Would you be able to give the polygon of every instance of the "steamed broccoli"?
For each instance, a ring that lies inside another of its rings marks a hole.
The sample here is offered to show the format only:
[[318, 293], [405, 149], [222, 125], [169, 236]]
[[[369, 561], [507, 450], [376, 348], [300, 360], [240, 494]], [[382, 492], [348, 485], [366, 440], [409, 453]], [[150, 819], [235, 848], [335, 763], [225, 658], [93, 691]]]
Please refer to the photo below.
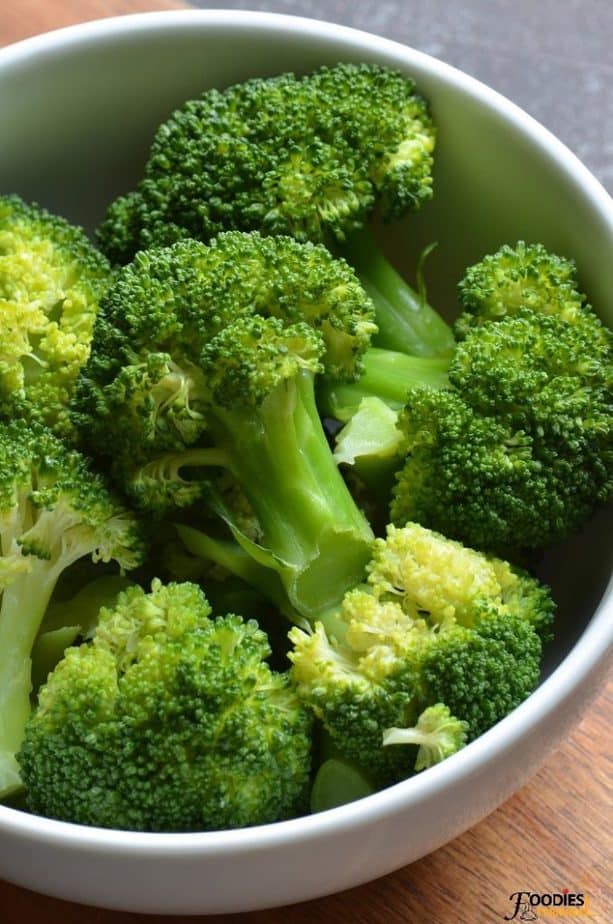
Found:
[[455, 322], [454, 333], [460, 340], [476, 325], [499, 320], [526, 308], [541, 314], [554, 315], [569, 323], [582, 320], [587, 298], [578, 291], [575, 262], [551, 253], [540, 243], [530, 244], [520, 241], [513, 247], [506, 245], [467, 269], [459, 285], [460, 300], [465, 313]]
[[[296, 627], [290, 630], [292, 671], [299, 695], [309, 704], [345, 757], [355, 762], [381, 786], [408, 775], [411, 768], [404, 749], [388, 748], [390, 729], [429, 728], [433, 707], [448, 709], [452, 740], [439, 739], [441, 757], [477, 736], [505, 716], [528, 696], [538, 682], [542, 642], [549, 634], [554, 607], [547, 588], [502, 560], [491, 558], [411, 522], [401, 529], [389, 526], [386, 539], [376, 539], [366, 585], [348, 592], [334, 618], [319, 622], [309, 631]], [[417, 763], [424, 767], [437, 756], [422, 754]]]
[[319, 371], [351, 380], [360, 371], [360, 357], [374, 328], [371, 304], [349, 266], [320, 245], [300, 244], [292, 239], [229, 231], [207, 245], [192, 240], [138, 254], [133, 263], [124, 268], [102, 303], [95, 331], [92, 353], [79, 385], [76, 415], [84, 437], [98, 454], [112, 457], [115, 475], [143, 508], [159, 513], [195, 501], [209, 472], [228, 469], [249, 502], [260, 525], [270, 566], [279, 570], [292, 605], [309, 616], [339, 600], [346, 589], [361, 579], [372, 534], [366, 519], [354, 503], [334, 461], [315, 405], [314, 378]]
[[0, 424], [0, 585], [3, 594], [0, 609], [0, 797], [19, 786], [19, 774], [15, 759], [30, 709], [31, 669], [31, 650], [56, 583], [64, 570], [80, 558], [90, 556], [96, 561], [116, 561], [121, 568], [130, 569], [139, 564], [144, 550], [138, 525], [132, 515], [111, 495], [80, 454], [65, 447], [58, 439], [38, 425], [17, 422]]
[[324, 410], [348, 422], [337, 438], [337, 461], [354, 464], [368, 476], [370, 464], [375, 479], [400, 465], [390, 518], [398, 525], [413, 519], [474, 546], [508, 554], [516, 550], [545, 546], [575, 530], [613, 492], [611, 388], [613, 377], [613, 338], [579, 294], [572, 264], [540, 247], [518, 243], [514, 249], [506, 246], [467, 271], [459, 287], [466, 309], [455, 326], [460, 338], [450, 359], [415, 357], [370, 348], [364, 356], [364, 376], [353, 384], [322, 383], [319, 399]]
[[449, 352], [454, 344], [450, 329], [419, 295], [411, 290], [378, 251], [368, 233], [360, 230], [377, 205], [385, 220], [397, 219], [432, 197], [432, 156], [436, 134], [425, 101], [415, 93], [414, 82], [401, 73], [375, 65], [338, 64], [299, 78], [290, 73], [272, 78], [255, 78], [222, 91], [212, 90], [186, 103], [158, 128], [139, 188], [113, 203], [99, 231], [99, 243], [114, 262], [127, 263], [138, 250], [172, 243], [187, 236], [206, 241], [225, 230], [257, 230], [265, 234], [291, 235], [300, 241], [322, 242], [339, 248], [358, 269], [377, 307], [378, 343], [394, 349], [425, 354]]
[[0, 196], [0, 415], [9, 419], [19, 416], [41, 422], [65, 436], [71, 432], [67, 408], [79, 370], [87, 358], [99, 300], [110, 282], [111, 272], [106, 258], [95, 249], [79, 228], [35, 205], [28, 205], [16, 196]]
[[19, 759], [26, 787], [28, 810], [67, 821], [112, 828], [149, 831], [198, 831], [263, 824], [294, 816], [305, 809], [308, 796], [310, 753], [310, 720], [285, 675], [273, 672], [265, 662], [270, 652], [267, 640], [256, 624], [233, 614], [211, 619], [211, 609], [202, 591], [191, 583], [164, 585], [154, 580], [150, 594], [137, 586], [124, 591], [113, 608], [102, 610], [92, 643], [69, 650], [40, 693], [39, 704], [29, 721]]
[[466, 742], [466, 722], [454, 718], [448, 707], [439, 703], [425, 709], [419, 717], [414, 728], [390, 728], [385, 730], [383, 736], [383, 745], [416, 745], [418, 749], [414, 767], [417, 772], [440, 762], [463, 747]]

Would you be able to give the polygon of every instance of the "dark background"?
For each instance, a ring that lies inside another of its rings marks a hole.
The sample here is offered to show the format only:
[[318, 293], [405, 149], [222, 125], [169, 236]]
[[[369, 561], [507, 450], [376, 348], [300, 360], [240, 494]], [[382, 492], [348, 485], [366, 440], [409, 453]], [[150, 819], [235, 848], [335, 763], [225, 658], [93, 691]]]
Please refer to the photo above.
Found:
[[479, 79], [521, 106], [559, 137], [586, 164], [609, 191], [613, 191], [613, 58], [610, 50], [613, 45], [613, 0], [262, 0], [191, 0], [191, 4], [200, 8], [254, 10], [300, 15], [340, 23], [388, 37], [433, 55]]

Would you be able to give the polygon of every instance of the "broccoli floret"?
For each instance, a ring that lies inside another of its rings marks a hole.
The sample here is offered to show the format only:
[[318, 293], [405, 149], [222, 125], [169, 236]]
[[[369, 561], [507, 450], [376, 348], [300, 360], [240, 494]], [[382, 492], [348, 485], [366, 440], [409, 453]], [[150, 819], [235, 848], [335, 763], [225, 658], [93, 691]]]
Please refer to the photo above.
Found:
[[[462, 315], [456, 327], [461, 336], [452, 357], [415, 357], [370, 347], [363, 356], [363, 375], [354, 383], [320, 383], [318, 398], [323, 411], [346, 424], [337, 435], [337, 462], [354, 466], [360, 478], [382, 498], [392, 493], [391, 520], [398, 525], [413, 519], [476, 547], [506, 555], [550, 544], [578, 528], [613, 492], [613, 431], [612, 427], [613, 335], [605, 328], [574, 287], [573, 265], [538, 245], [528, 247], [520, 242], [515, 248], [505, 247], [468, 271], [462, 284], [464, 295], [471, 281], [472, 312]], [[497, 279], [496, 310], [476, 300], [474, 279]], [[513, 293], [519, 265], [523, 267], [518, 293]], [[526, 254], [535, 255], [529, 269]], [[508, 289], [508, 311], [503, 310]]]
[[450, 352], [454, 341], [449, 327], [399, 276], [375, 246], [369, 233], [361, 230], [377, 204], [385, 220], [398, 219], [432, 197], [432, 156], [436, 134], [425, 101], [415, 93], [414, 82], [401, 73], [375, 65], [338, 64], [299, 78], [291, 74], [250, 80], [222, 91], [208, 90], [199, 99], [188, 101], [158, 129], [139, 188], [113, 203], [99, 231], [99, 243], [114, 262], [127, 263], [139, 249], [170, 244], [186, 236], [206, 241], [225, 230], [257, 230], [267, 234], [291, 235], [300, 241], [322, 242], [338, 247], [356, 265], [376, 304], [380, 345], [399, 350], [426, 354]]
[[613, 441], [611, 389], [613, 337], [591, 313], [571, 324], [558, 317], [523, 310], [498, 322], [480, 325], [459, 344], [449, 370], [449, 388], [409, 387], [406, 407], [398, 419], [408, 457], [398, 475], [390, 515], [398, 525], [412, 518], [475, 546], [507, 554], [517, 550], [542, 547], [571, 533], [587, 519], [597, 504], [605, 502], [613, 493]]
[[68, 449], [54, 436], [38, 424], [0, 423], [0, 547], [2, 555], [2, 600], [0, 606], [0, 797], [19, 787], [19, 775], [15, 758], [30, 710], [31, 668], [31, 651], [53, 590], [63, 571], [80, 558], [90, 556], [95, 561], [116, 561], [122, 569], [130, 570], [140, 563], [144, 549], [138, 525], [134, 518], [107, 490], [104, 484], [79, 453]]
[[211, 609], [201, 589], [190, 583], [164, 585], [154, 580], [150, 594], [135, 586], [122, 593], [114, 607], [102, 610], [92, 643], [69, 650], [41, 691], [38, 706], [29, 721], [19, 757], [29, 810], [49, 817], [96, 826], [145, 831], [187, 831], [232, 828], [267, 823], [294, 816], [305, 809], [308, 796], [310, 759], [310, 718], [291, 688], [287, 674], [274, 673], [265, 662], [271, 651], [266, 637], [256, 624], [233, 614], [211, 619]]
[[314, 380], [319, 371], [350, 379], [359, 373], [361, 355], [374, 328], [372, 305], [347, 263], [334, 259], [322, 245], [302, 244], [282, 236], [264, 238], [255, 233], [227, 232], [208, 245], [186, 240], [169, 247], [142, 252], [123, 270], [102, 303], [89, 362], [79, 384], [75, 413], [83, 434], [98, 454], [114, 457], [114, 473], [136, 500], [161, 513], [174, 503], [192, 502], [202, 488], [193, 484], [206, 477], [207, 470], [228, 469], [254, 511], [271, 567], [278, 570], [294, 607], [309, 616], [339, 601], [345, 590], [361, 579], [373, 533], [355, 504], [335, 464], [315, 405]]
[[95, 249], [81, 229], [35, 205], [28, 205], [16, 196], [0, 196], [0, 415], [9, 419], [19, 416], [44, 423], [66, 438], [71, 432], [67, 408], [80, 369], [87, 359], [99, 300], [110, 282], [111, 272], [107, 259]]
[[453, 714], [461, 716], [466, 723], [469, 741], [483, 733], [521, 704], [538, 683], [542, 653], [542, 641], [533, 624], [542, 622], [542, 614], [539, 610], [532, 621], [526, 621], [523, 611], [518, 612], [509, 607], [509, 611], [485, 613], [479, 617], [472, 631], [459, 626], [448, 633], [443, 633], [436, 648], [427, 654], [423, 663], [423, 680], [432, 699], [444, 701]]
[[586, 306], [586, 296], [579, 292], [575, 265], [573, 261], [547, 251], [542, 244], [528, 244], [520, 240], [514, 247], [503, 245], [495, 254], [487, 255], [476, 264], [467, 269], [459, 285], [460, 300], [464, 310], [454, 327], [455, 336], [461, 340], [476, 326], [510, 316], [523, 309], [556, 316], [569, 323], [582, 319]]
[[256, 230], [291, 235], [300, 240], [324, 241], [331, 237], [343, 240], [349, 231], [359, 228], [378, 199], [387, 218], [398, 217], [431, 197], [431, 172], [434, 129], [424, 101], [415, 92], [414, 82], [397, 72], [374, 65], [339, 64], [300, 78], [290, 73], [271, 78], [256, 78], [230, 87], [224, 91], [208, 90], [198, 99], [188, 101], [158, 128], [139, 190], [113, 204], [110, 215], [99, 231], [103, 246], [118, 262], [127, 262], [138, 249], [169, 244], [189, 235], [206, 241], [225, 229]]
[[454, 717], [447, 706], [439, 703], [429, 707], [419, 716], [415, 728], [394, 728], [386, 729], [383, 734], [383, 745], [414, 745], [418, 747], [414, 768], [418, 771], [428, 768], [452, 755], [465, 745], [467, 736], [467, 723]]
[[[331, 736], [342, 755], [355, 762], [380, 785], [408, 776], [409, 766], [404, 750], [384, 747], [383, 733], [390, 728], [411, 729], [428, 707], [447, 708], [454, 717], [455, 743], [460, 746], [460, 723], [465, 723], [469, 739], [501, 719], [531, 693], [537, 682], [542, 636], [548, 636], [554, 608], [547, 588], [502, 560], [486, 556], [411, 522], [401, 529], [389, 526], [386, 539], [375, 539], [366, 585], [347, 592], [338, 611], [308, 630], [296, 627], [290, 630], [292, 671], [299, 695], [308, 703]], [[452, 670], [457, 682], [444, 680]]]
[[540, 314], [528, 309], [523, 308], [495, 323], [487, 323], [476, 327], [459, 343], [449, 368], [449, 380], [454, 389], [479, 413], [492, 414], [531, 426], [537, 420], [546, 427], [548, 417], [558, 421], [560, 415], [554, 393], [567, 394], [566, 381], [577, 394], [577, 412], [583, 418], [585, 414], [584, 391], [589, 388], [593, 410], [591, 416], [607, 414], [607, 402], [613, 381], [613, 335], [592, 312], [585, 311], [581, 317], [570, 324], [557, 315]]

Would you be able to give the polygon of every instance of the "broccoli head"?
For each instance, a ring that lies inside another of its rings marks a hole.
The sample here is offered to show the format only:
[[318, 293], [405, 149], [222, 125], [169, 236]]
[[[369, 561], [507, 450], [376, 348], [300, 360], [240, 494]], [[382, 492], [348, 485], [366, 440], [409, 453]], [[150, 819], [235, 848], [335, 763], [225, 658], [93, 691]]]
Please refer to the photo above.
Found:
[[8, 419], [18, 416], [41, 422], [67, 437], [71, 431], [67, 409], [80, 368], [87, 359], [99, 300], [110, 282], [111, 275], [109, 263], [91, 244], [81, 229], [35, 205], [28, 205], [16, 196], [0, 196], [0, 415]]
[[613, 335], [600, 321], [576, 287], [574, 265], [537, 245], [518, 244], [513, 248], [506, 246], [467, 271], [459, 289], [466, 308], [455, 326], [460, 339], [449, 357], [413, 356], [372, 346], [364, 353], [362, 375], [354, 382], [321, 381], [317, 396], [323, 412], [346, 424], [337, 435], [336, 457], [339, 463], [353, 465], [361, 479], [379, 498], [392, 495], [391, 520], [399, 526], [412, 519], [474, 546], [506, 555], [544, 546], [573, 532], [613, 493]]
[[[408, 775], [410, 766], [405, 750], [382, 746], [391, 742], [383, 735], [390, 729], [408, 729], [406, 743], [425, 744], [416, 734], [439, 727], [442, 751], [422, 752], [416, 761], [423, 768], [480, 733], [505, 716], [528, 696], [538, 681], [542, 639], [548, 635], [554, 608], [547, 588], [500, 559], [489, 557], [412, 522], [402, 528], [388, 527], [387, 538], [375, 540], [366, 585], [347, 592], [339, 609], [326, 616], [309, 631], [296, 627], [290, 631], [292, 672], [299, 694], [320, 719], [342, 755], [358, 764], [373, 779], [383, 785]], [[445, 738], [445, 729], [452, 730], [451, 739]]]
[[343, 240], [349, 231], [360, 227], [378, 200], [387, 218], [398, 217], [431, 197], [431, 172], [434, 131], [425, 103], [415, 92], [414, 82], [399, 73], [376, 65], [339, 64], [300, 78], [288, 73], [274, 78], [256, 78], [221, 91], [208, 90], [198, 99], [188, 101], [158, 129], [139, 189], [114, 202], [98, 234], [104, 250], [117, 262], [128, 262], [138, 249], [169, 244], [185, 236], [207, 241], [223, 230], [235, 229], [289, 235], [303, 241]]
[[456, 322], [454, 329], [457, 338], [462, 339], [473, 327], [510, 316], [523, 309], [558, 317], [570, 324], [582, 317], [587, 301], [586, 296], [579, 291], [575, 263], [571, 260], [550, 252], [540, 243], [530, 244], [520, 241], [514, 246], [505, 244], [495, 253], [488, 255], [466, 270], [459, 284], [459, 295], [464, 312]]
[[138, 523], [123, 505], [110, 494], [101, 479], [91, 471], [86, 461], [79, 453], [68, 449], [54, 436], [38, 424], [0, 423], [0, 583], [2, 591], [0, 610], [0, 796], [20, 786], [15, 758], [30, 709], [31, 669], [31, 652], [55, 585], [66, 568], [88, 555], [95, 561], [115, 561], [125, 570], [136, 567], [142, 559], [144, 548]]
[[411, 518], [478, 547], [505, 553], [544, 546], [569, 534], [587, 519], [597, 504], [606, 502], [613, 492], [612, 335], [589, 310], [571, 324], [559, 316], [523, 308], [499, 321], [475, 326], [458, 345], [448, 371], [449, 387], [440, 390], [427, 386], [410, 386], [406, 406], [398, 420], [408, 458], [398, 474], [391, 507], [391, 519], [399, 525]]
[[265, 662], [271, 651], [266, 637], [256, 623], [231, 614], [214, 619], [202, 590], [190, 583], [164, 585], [155, 579], [149, 594], [136, 585], [121, 594], [114, 607], [102, 610], [92, 643], [69, 650], [41, 689], [38, 706], [29, 720], [19, 758], [25, 784], [28, 809], [46, 816], [82, 824], [142, 831], [187, 831], [232, 828], [268, 823], [294, 816], [305, 808], [308, 797], [310, 758], [310, 718], [291, 688], [287, 674], [274, 673]]
[[208, 90], [199, 99], [188, 101], [159, 127], [138, 189], [114, 201], [99, 231], [99, 243], [114, 262], [127, 263], [138, 250], [172, 243], [187, 236], [206, 241], [227, 229], [293, 236], [300, 241], [322, 242], [339, 249], [356, 266], [376, 306], [381, 346], [425, 355], [450, 352], [454, 344], [450, 328], [388, 263], [364, 225], [376, 206], [385, 220], [396, 219], [419, 207], [432, 196], [432, 158], [436, 133], [425, 101], [415, 93], [414, 81], [399, 72], [376, 65], [342, 63], [297, 78], [292, 73], [270, 78], [256, 78], [220, 91]]
[[357, 508], [335, 464], [315, 405], [314, 382], [319, 371], [351, 379], [359, 373], [361, 355], [374, 328], [371, 303], [347, 263], [334, 259], [322, 245], [301, 244], [292, 239], [229, 231], [208, 244], [184, 240], [169, 247], [142, 252], [122, 271], [100, 307], [91, 356], [78, 386], [75, 415], [84, 437], [99, 455], [111, 458], [114, 474], [137, 502], [156, 515], [193, 501], [226, 469], [254, 512], [271, 568], [279, 569], [293, 605], [307, 616], [338, 601], [346, 589], [361, 579], [372, 533], [361, 511]]

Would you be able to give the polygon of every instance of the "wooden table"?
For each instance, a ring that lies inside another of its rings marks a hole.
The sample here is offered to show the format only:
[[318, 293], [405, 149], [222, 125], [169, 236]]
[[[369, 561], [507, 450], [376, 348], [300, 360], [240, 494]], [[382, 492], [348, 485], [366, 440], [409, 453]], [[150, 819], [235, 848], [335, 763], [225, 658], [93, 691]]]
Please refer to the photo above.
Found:
[[[316, 921], [345, 924], [465, 924], [498, 921], [511, 912], [509, 894], [521, 888], [534, 891], [583, 890], [590, 895], [590, 914], [562, 914], [559, 919], [567, 924], [609, 924], [613, 919], [613, 901], [610, 893], [612, 842], [611, 790], [613, 685], [594, 703], [584, 721], [528, 785], [482, 823], [428, 857], [378, 881], [335, 896], [278, 910], [206, 919], [209, 923], [243, 924], [311, 924]], [[181, 7], [179, 3], [150, 0], [5, 0], [0, 5], [0, 45], [53, 28], [108, 15]], [[0, 924], [137, 924], [153, 920], [149, 917], [96, 910], [53, 900], [0, 882]], [[159, 918], [160, 924], [185, 919]]]

